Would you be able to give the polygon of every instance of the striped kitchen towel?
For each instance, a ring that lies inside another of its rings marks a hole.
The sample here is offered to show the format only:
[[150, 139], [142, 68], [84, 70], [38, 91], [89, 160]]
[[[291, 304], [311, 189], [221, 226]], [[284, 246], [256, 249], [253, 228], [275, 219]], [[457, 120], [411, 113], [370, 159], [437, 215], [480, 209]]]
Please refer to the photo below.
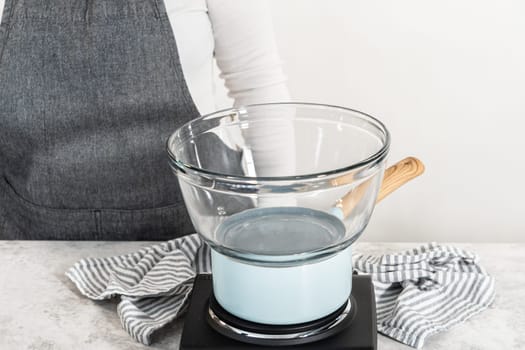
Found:
[[201, 241], [197, 233], [142, 249], [135, 253], [114, 257], [81, 259], [65, 273], [75, 284], [81, 293], [92, 300], [102, 300], [120, 296], [120, 300], [117, 311], [124, 329], [137, 341], [147, 345], [151, 344], [151, 336], [153, 332], [167, 324], [181, 314], [184, 310], [193, 285], [193, 280], [197, 273], [210, 272], [210, 252], [208, 246]]
[[451, 246], [430, 243], [415, 249], [396, 254], [390, 254], [379, 256], [371, 256], [355, 255], [354, 260], [354, 268], [358, 274], [371, 274], [374, 283], [377, 309], [377, 327], [379, 332], [418, 349], [422, 347], [427, 337], [444, 330], [464, 321], [488, 307], [493, 302], [495, 295], [494, 281], [478, 263], [478, 257], [473, 253]]

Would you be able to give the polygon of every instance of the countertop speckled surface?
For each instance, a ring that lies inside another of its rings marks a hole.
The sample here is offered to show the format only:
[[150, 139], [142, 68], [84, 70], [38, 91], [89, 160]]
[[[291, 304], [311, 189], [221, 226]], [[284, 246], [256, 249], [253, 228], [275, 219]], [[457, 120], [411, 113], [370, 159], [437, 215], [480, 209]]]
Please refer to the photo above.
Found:
[[[107, 256], [130, 252], [149, 244], [145, 242], [62, 242], [40, 241], [0, 241], [0, 349], [25, 349], [40, 350], [63, 349], [177, 349], [183, 320], [176, 321], [156, 334], [153, 345], [148, 347], [136, 343], [122, 329], [116, 311], [116, 301], [95, 302], [87, 299], [79, 294], [72, 283], [64, 276], [64, 271], [80, 258], [88, 256]], [[487, 310], [464, 323], [428, 339], [424, 349], [525, 349], [525, 244], [464, 244], [454, 244], [478, 253], [481, 258], [481, 263], [496, 279], [497, 296], [493, 305]], [[366, 254], [381, 254], [416, 247], [418, 243], [358, 243], [354, 251]], [[410, 348], [385, 337], [378, 335], [378, 346], [379, 350], [406, 349]]]

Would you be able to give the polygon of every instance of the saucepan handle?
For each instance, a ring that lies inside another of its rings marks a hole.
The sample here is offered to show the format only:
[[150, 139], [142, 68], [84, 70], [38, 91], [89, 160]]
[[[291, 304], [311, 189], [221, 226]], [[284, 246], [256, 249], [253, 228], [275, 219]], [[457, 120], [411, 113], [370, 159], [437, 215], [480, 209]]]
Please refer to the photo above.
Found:
[[[391, 193], [406, 183], [423, 173], [425, 168], [422, 162], [418, 159], [414, 157], [407, 157], [386, 169], [384, 175], [383, 179], [377, 198], [376, 203], [379, 202]], [[348, 216], [359, 202], [368, 188], [370, 182], [366, 181], [348, 193], [337, 202], [336, 207], [340, 209], [340, 214], [345, 218]]]

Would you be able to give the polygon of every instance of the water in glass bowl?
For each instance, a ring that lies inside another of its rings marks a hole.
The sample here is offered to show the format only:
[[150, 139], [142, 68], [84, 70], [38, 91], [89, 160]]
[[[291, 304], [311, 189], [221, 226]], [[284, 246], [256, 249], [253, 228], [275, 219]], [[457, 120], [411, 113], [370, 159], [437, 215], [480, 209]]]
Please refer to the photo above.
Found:
[[216, 238], [220, 245], [231, 250], [251, 256], [265, 256], [271, 261], [273, 257], [283, 257], [310, 252], [337, 244], [345, 237], [345, 228], [342, 221], [334, 215], [314, 209], [299, 207], [269, 207], [262, 208], [250, 209], [231, 216], [218, 226], [216, 233]]

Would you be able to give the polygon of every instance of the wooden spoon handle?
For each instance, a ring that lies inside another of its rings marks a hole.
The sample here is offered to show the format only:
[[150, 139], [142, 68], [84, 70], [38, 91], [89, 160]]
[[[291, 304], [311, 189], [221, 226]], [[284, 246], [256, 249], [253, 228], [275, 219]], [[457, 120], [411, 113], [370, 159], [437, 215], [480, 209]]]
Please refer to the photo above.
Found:
[[[420, 175], [424, 172], [424, 166], [421, 161], [414, 157], [407, 157], [386, 169], [380, 189], [377, 198], [376, 203], [380, 202], [385, 197], [407, 182]], [[335, 204], [342, 218], [346, 218], [360, 201], [366, 192], [370, 184], [370, 180], [367, 180], [352, 190], [348, 193]]]
[[378, 203], [385, 197], [409, 181], [420, 175], [424, 172], [425, 168], [422, 162], [418, 159], [414, 157], [408, 157], [404, 159], [386, 169], [380, 189], [377, 198], [376, 203]]

